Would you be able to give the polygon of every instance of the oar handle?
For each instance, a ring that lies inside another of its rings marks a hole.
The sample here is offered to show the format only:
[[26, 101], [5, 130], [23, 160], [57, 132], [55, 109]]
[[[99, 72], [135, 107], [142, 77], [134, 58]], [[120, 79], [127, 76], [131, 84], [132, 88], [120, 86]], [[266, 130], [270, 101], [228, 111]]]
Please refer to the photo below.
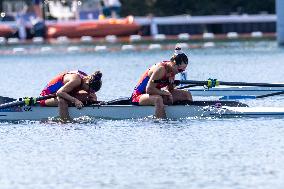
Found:
[[[220, 85], [218, 84], [220, 83], [216, 80], [201, 81], [185, 80], [176, 80], [175, 79], [174, 84], [178, 85], [181, 84], [187, 84], [197, 86], [204, 86], [204, 85], [210, 88], [213, 87]], [[169, 84], [171, 83], [167, 80], [155, 80], [152, 82], [156, 83], [160, 83]]]
[[[156, 83], [169, 84], [170, 84], [169, 80], [152, 80], [152, 82]], [[177, 85], [182, 84], [181, 80], [175, 80], [173, 84]]]
[[4, 109], [16, 106], [21, 106], [26, 105], [35, 104], [39, 101], [48, 99], [56, 97], [56, 95], [54, 94], [49, 94], [51, 95], [42, 96], [34, 98], [35, 97], [27, 98], [20, 98], [20, 99], [16, 101], [3, 104], [0, 105], [0, 109]]

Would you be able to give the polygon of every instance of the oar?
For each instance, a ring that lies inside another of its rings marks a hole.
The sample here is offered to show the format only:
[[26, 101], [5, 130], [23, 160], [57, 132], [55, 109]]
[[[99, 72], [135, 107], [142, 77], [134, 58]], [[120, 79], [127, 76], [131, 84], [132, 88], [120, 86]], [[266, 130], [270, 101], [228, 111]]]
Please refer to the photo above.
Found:
[[185, 89], [197, 86], [201, 86], [199, 85], [189, 84], [191, 85], [180, 86], [182, 87], [177, 87], [177, 89]]
[[49, 94], [51, 95], [42, 96], [34, 98], [34, 97], [29, 98], [25, 98], [21, 99], [11, 102], [3, 104], [0, 105], [0, 109], [11, 108], [9, 107], [20, 106], [36, 104], [38, 100], [39, 101], [48, 99], [56, 97], [55, 96], [55, 94]]
[[12, 102], [17, 100], [13, 98], [0, 96], [0, 104], [1, 104]]
[[[231, 82], [219, 81], [215, 79], [209, 79], [206, 81], [186, 80], [176, 80], [175, 79], [174, 84], [178, 85], [179, 84], [194, 84], [198, 86], [206, 86], [210, 88], [213, 87], [221, 85], [236, 86], [251, 86], [268, 87], [284, 87], [284, 84], [263, 83], [257, 83], [239, 82]], [[154, 80], [155, 83], [169, 83], [169, 81], [165, 80]]]
[[278, 91], [280, 92], [276, 92], [268, 94], [256, 96], [245, 96], [247, 95], [241, 96], [224, 96], [219, 99], [220, 100], [233, 100], [248, 99], [259, 99], [268, 97], [280, 95], [284, 94], [284, 91]]
[[268, 97], [280, 95], [284, 94], [284, 91], [279, 91], [281, 92], [277, 92], [264, 95], [260, 95], [255, 97], [256, 99]]

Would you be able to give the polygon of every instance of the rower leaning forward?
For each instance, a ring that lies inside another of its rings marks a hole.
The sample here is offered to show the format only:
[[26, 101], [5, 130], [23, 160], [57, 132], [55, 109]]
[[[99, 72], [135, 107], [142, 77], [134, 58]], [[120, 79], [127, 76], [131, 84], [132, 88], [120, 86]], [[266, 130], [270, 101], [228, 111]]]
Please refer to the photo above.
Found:
[[[184, 52], [182, 51], [180, 47], [176, 47], [174, 54], [170, 60], [161, 62], [154, 65], [147, 69], [141, 77], [132, 94], [131, 98], [132, 104], [137, 105], [145, 106], [146, 105], [155, 105], [155, 116], [158, 118], [166, 118], [165, 105], [172, 105], [174, 102], [179, 101], [187, 100], [192, 101], [192, 97], [190, 92], [182, 90], [175, 89], [174, 80], [176, 74], [183, 72], [186, 70], [188, 63], [188, 58]], [[170, 81], [167, 83], [155, 83], [154, 80], [165, 80]]]
[[97, 101], [96, 92], [100, 90], [102, 83], [101, 79], [103, 74], [99, 71], [97, 71], [91, 75], [87, 75], [86, 73], [79, 70], [71, 71], [62, 73], [52, 79], [42, 91], [40, 95], [43, 96], [53, 94], [57, 95], [53, 98], [40, 101], [41, 106], [59, 106], [59, 113], [61, 120], [65, 121], [70, 119], [68, 108], [71, 105], [75, 105], [79, 110], [84, 106], [83, 102], [93, 102]]

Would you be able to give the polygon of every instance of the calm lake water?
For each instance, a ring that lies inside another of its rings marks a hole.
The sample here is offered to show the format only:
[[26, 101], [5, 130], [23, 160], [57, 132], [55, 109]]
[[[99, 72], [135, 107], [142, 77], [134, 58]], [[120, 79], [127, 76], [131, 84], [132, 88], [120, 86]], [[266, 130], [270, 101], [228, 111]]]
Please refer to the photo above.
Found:
[[[31, 188], [52, 188], [65, 189], [74, 188], [78, 189], [93, 188], [161, 188], [192, 188], [196, 189], [239, 188], [283, 189], [284, 182], [284, 119], [278, 118], [240, 118], [230, 119], [221, 119], [155, 120], [151, 119], [131, 120], [118, 120], [82, 119], [81, 123], [61, 124], [54, 122], [26, 122], [12, 123], [4, 122], [0, 123], [0, 189]], [[0, 88], [1, 96], [8, 96], [16, 98], [26, 96], [37, 96], [48, 81], [58, 73], [67, 70], [79, 69], [91, 73], [99, 69], [103, 72], [103, 89], [97, 94], [100, 100], [110, 100], [121, 97], [129, 96], [139, 77], [147, 67], [160, 61], [169, 59], [173, 52], [169, 50], [135, 51], [62, 53], [55, 50], [45, 53], [4, 55], [0, 53], [1, 83]], [[284, 48], [278, 48], [275, 42], [265, 41], [261, 42], [244, 42], [218, 43], [215, 48], [204, 48], [185, 50], [190, 55], [190, 64], [187, 72], [190, 79], [199, 80], [214, 78], [224, 81], [267, 82], [284, 82], [283, 76], [284, 70]], [[250, 106], [284, 106], [284, 96], [246, 101]], [[13, 47], [0, 47], [0, 52], [6, 50]], [[24, 48], [41, 48], [25, 46]]]

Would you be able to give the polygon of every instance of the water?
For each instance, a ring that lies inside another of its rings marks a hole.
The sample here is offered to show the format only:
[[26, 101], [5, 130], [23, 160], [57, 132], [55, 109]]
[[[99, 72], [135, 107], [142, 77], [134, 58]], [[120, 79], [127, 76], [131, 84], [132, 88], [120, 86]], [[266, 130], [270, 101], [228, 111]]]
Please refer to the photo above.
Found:
[[[284, 119], [266, 118], [251, 119], [247, 118], [237, 118], [235, 119], [201, 119], [167, 120], [163, 121], [150, 119], [132, 120], [106, 120], [94, 119], [89, 121], [83, 119], [81, 123], [65, 124], [59, 124], [55, 122], [36, 122], [0, 123], [0, 189], [25, 188], [161, 188], [213, 188], [284, 188]], [[103, 73], [103, 88], [98, 95], [100, 99], [107, 100], [130, 95], [139, 75], [151, 64], [167, 59], [171, 55], [171, 51], [142, 51], [134, 52], [70, 53], [65, 54], [54, 52], [38, 54], [18, 55], [1, 55], [0, 64], [2, 73], [0, 77], [2, 82], [0, 86], [1, 95], [13, 97], [30, 96], [37, 96], [47, 81], [59, 72], [78, 68], [90, 73], [100, 69]], [[284, 49], [278, 48], [274, 42], [261, 42], [243, 43], [221, 43], [215, 48], [189, 50], [191, 64], [187, 72], [189, 79], [204, 80], [210, 77], [226, 81], [266, 82], [283, 82], [284, 54]], [[270, 106], [284, 106], [283, 96], [249, 101], [249, 105]]]

